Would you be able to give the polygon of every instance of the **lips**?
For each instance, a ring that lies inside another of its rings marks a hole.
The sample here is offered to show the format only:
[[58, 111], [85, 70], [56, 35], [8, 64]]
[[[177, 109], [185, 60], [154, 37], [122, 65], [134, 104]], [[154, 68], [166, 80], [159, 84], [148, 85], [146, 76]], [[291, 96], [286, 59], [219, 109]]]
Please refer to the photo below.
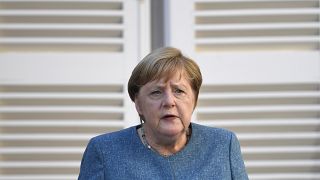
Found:
[[178, 118], [178, 116], [171, 114], [167, 114], [163, 116], [162, 115], [161, 119], [172, 120], [176, 118]]

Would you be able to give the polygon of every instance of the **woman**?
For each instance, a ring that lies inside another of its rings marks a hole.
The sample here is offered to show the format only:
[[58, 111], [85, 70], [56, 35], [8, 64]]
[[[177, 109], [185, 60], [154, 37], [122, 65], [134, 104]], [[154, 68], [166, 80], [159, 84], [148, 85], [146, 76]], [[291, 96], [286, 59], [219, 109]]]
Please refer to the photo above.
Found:
[[128, 90], [130, 98], [134, 102], [141, 121], [140, 125], [115, 132], [98, 136], [90, 140], [83, 157], [78, 180], [111, 179], [190, 179], [244, 180], [248, 179], [242, 158], [239, 143], [234, 133], [226, 130], [191, 123], [192, 114], [196, 106], [200, 87], [202, 83], [202, 77], [198, 65], [192, 60], [182, 55], [178, 49], [168, 47], [158, 49], [146, 56], [134, 69], [128, 83]]

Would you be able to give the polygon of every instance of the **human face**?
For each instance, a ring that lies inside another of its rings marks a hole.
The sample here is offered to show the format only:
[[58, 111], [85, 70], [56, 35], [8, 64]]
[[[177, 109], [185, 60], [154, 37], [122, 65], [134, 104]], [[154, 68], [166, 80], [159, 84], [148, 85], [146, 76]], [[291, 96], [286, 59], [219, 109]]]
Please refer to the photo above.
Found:
[[189, 81], [185, 78], [184, 73], [176, 73], [173, 77], [169, 78], [166, 82], [164, 78], [158, 80], [152, 81], [148, 83], [141, 87], [139, 92], [135, 99], [135, 105], [138, 113], [144, 117], [145, 124], [144, 125], [145, 131], [156, 137], [165, 137], [170, 138], [179, 137], [179, 135], [184, 135], [190, 124], [191, 119], [195, 104], [195, 97], [194, 92], [191, 87]]

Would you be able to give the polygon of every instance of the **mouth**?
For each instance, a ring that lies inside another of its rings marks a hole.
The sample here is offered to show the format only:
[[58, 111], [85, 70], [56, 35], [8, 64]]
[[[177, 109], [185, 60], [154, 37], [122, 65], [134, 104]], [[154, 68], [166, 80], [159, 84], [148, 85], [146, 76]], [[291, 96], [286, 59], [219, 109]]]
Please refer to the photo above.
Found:
[[161, 119], [170, 120], [172, 120], [178, 118], [178, 116], [172, 114], [169, 114], [162, 116]]

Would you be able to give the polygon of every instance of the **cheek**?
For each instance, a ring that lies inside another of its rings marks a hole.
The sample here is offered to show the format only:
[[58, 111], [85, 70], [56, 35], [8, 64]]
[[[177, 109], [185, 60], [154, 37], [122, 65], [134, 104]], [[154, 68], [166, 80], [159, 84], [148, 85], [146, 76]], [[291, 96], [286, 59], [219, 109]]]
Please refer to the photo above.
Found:
[[192, 116], [193, 110], [192, 106], [185, 106], [183, 110], [183, 116], [187, 118], [190, 118]]
[[144, 101], [139, 101], [140, 103], [138, 105], [139, 113], [145, 116], [152, 116], [157, 114], [158, 108], [158, 103], [154, 101], [151, 101], [147, 99], [142, 100]]
[[181, 107], [182, 115], [186, 118], [190, 118], [192, 115], [194, 108], [194, 100], [191, 98], [189, 99], [188, 100], [181, 103], [182, 106]]

